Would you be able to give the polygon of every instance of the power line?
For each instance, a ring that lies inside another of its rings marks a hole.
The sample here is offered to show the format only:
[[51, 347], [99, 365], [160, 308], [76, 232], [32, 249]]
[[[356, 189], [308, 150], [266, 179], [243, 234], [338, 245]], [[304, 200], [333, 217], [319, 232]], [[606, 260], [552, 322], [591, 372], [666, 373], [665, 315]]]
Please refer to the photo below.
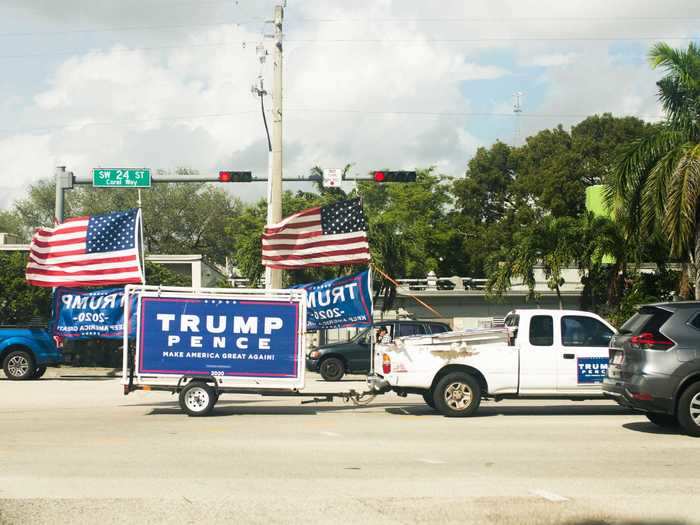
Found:
[[[98, 126], [126, 126], [135, 124], [166, 121], [193, 120], [229, 117], [245, 114], [258, 113], [257, 109], [229, 112], [160, 117], [156, 118], [113, 121], [92, 122], [27, 128], [20, 128], [0, 129], [0, 133], [14, 133], [58, 130]], [[319, 113], [352, 114], [378, 116], [419, 116], [442, 117], [477, 117], [481, 118], [500, 117], [513, 117], [512, 112], [481, 112], [447, 111], [379, 111], [368, 110], [290, 107], [284, 111], [299, 113]], [[590, 114], [560, 113], [528, 113], [520, 114], [521, 117], [536, 119], [567, 118], [579, 118], [584, 119], [593, 115]], [[633, 117], [650, 120], [666, 118], [662, 115], [624, 114], [616, 117]]]
[[[548, 41], [604, 41], [608, 42], [621, 41], [645, 41], [690, 40], [700, 39], [700, 36], [637, 36], [633, 37], [505, 37], [458, 39], [324, 39], [300, 39], [288, 38], [285, 42], [309, 44], [322, 43], [375, 44], [412, 43], [442, 43], [453, 44], [466, 43]], [[53, 51], [11, 55], [0, 55], [0, 60], [35, 58], [50, 56], [84, 55], [90, 53], [119, 53], [135, 51], [156, 51], [176, 49], [222, 48], [240, 45], [244, 46], [257, 44], [256, 40], [242, 40], [223, 43], [136, 47], [120, 47], [119, 43], [112, 48], [98, 48], [83, 50], [77, 49], [73, 50]]]
[[[539, 21], [564, 22], [562, 21], [579, 22], [608, 21], [612, 22], [645, 21], [700, 21], [700, 16], [686, 17], [650, 16], [648, 17], [457, 17], [435, 18], [291, 18], [291, 22], [340, 23], [408, 23], [422, 22], [437, 23], [466, 22], [481, 23], [496, 22], [501, 23], [510, 21], [517, 22]], [[0, 37], [43, 36], [70, 34], [103, 33], [139, 31], [153, 31], [207, 27], [217, 27], [265, 21], [266, 17], [256, 17], [243, 20], [211, 23], [170, 25], [132, 26], [97, 28], [82, 28], [61, 30], [41, 31], [8, 32], [0, 33]]]

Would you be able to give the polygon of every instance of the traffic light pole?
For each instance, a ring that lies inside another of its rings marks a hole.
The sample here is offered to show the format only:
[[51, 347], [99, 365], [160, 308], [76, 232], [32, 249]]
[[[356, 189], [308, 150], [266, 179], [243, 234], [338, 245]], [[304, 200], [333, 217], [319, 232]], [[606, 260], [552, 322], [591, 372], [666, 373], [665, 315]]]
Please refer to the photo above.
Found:
[[[283, 44], [282, 40], [283, 6], [279, 5], [274, 7], [274, 40], [273, 63], [272, 112], [272, 149], [269, 160], [268, 191], [268, 205], [267, 224], [271, 225], [280, 222], [282, 218], [282, 180], [283, 142], [282, 138], [283, 126], [283, 94], [282, 90], [283, 82]], [[265, 276], [266, 288], [282, 288], [282, 271], [266, 267]]]

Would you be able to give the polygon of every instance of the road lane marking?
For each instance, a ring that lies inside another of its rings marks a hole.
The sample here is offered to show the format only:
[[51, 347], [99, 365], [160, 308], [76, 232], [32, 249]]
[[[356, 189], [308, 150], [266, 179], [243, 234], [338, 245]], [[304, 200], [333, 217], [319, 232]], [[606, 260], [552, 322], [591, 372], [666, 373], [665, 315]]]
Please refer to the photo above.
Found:
[[538, 489], [539, 490], [534, 490], [528, 491], [533, 495], [541, 497], [551, 502], [560, 502], [569, 501], [569, 498], [565, 497], [549, 491]]
[[426, 458], [419, 458], [418, 461], [421, 462], [428, 464], [435, 464], [433, 465], [441, 464], [445, 464], [445, 461], [432, 459]]
[[321, 434], [330, 437], [340, 437], [341, 435], [337, 433], [333, 432], [325, 431], [323, 431], [319, 433]]

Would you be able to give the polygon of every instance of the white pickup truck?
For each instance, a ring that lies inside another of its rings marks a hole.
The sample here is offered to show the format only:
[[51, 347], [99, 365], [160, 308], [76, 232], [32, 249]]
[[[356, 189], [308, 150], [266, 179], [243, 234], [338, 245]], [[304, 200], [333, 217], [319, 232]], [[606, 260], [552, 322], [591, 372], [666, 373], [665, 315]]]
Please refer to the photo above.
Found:
[[554, 398], [579, 400], [602, 397], [601, 383], [607, 371], [609, 342], [616, 330], [602, 318], [590, 312], [567, 310], [522, 309], [511, 311], [505, 319], [505, 329], [479, 329], [425, 336], [399, 338], [391, 343], [375, 347], [375, 374], [368, 379], [372, 388], [377, 392], [391, 390], [403, 396], [410, 393], [422, 395], [426, 403], [448, 417], [472, 416], [478, 409], [482, 398], [498, 400], [509, 398]]

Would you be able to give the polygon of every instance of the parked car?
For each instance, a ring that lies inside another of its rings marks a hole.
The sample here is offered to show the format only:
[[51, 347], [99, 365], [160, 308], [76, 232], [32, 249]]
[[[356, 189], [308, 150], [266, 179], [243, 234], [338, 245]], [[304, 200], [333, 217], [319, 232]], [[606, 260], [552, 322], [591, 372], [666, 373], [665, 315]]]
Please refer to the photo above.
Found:
[[306, 363], [307, 370], [320, 373], [324, 380], [331, 381], [338, 381], [347, 373], [366, 373], [370, 371], [371, 357], [370, 353], [371, 339], [376, 331], [382, 327], [386, 327], [391, 338], [415, 335], [435, 334], [450, 331], [450, 326], [444, 323], [432, 321], [402, 320], [375, 322], [373, 327], [362, 331], [349, 341], [324, 345], [312, 350], [307, 356]]
[[621, 327], [619, 333], [610, 342], [608, 372], [603, 384], [604, 392], [622, 405], [644, 412], [650, 421], [660, 426], [681, 426], [689, 435], [700, 436], [700, 302], [671, 302], [643, 306]]
[[20, 380], [37, 379], [43, 376], [48, 366], [60, 364], [63, 359], [60, 340], [53, 339], [44, 327], [33, 325], [0, 325], [0, 362], [7, 378], [13, 380]]

